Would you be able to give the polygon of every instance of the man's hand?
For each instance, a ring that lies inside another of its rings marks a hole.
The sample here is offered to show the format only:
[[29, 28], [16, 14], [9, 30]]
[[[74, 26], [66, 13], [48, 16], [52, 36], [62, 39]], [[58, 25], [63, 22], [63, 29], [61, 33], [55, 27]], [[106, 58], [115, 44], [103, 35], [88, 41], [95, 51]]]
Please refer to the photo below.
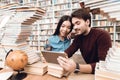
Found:
[[57, 58], [59, 65], [60, 63], [61, 68], [62, 66], [64, 70], [70, 72], [74, 72], [75, 68], [76, 68], [76, 64], [72, 59], [64, 58], [60, 56]]

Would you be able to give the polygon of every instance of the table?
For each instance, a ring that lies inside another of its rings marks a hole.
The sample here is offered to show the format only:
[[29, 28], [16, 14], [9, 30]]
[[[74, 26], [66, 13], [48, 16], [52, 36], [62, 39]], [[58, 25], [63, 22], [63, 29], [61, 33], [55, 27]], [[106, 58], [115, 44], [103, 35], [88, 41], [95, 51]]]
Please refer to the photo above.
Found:
[[66, 79], [71, 80], [95, 80], [94, 75], [92, 74], [87, 74], [79, 73], [77, 74], [73, 73]]
[[[28, 74], [26, 78], [22, 79], [25, 80], [94, 80], [94, 75], [92, 74], [85, 74], [81, 73], [77, 74], [72, 73], [67, 77], [58, 78], [47, 74], [46, 74], [42, 76], [40, 75]], [[0, 72], [4, 72], [9, 71], [11, 70], [7, 70], [3, 69], [1, 70], [0, 71]]]
[[81, 74], [83, 73], [75, 74], [73, 73], [67, 77], [57, 78], [50, 75], [46, 74], [42, 76], [34, 75], [29, 74], [24, 80], [34, 80], [32, 79], [37, 80], [94, 80], [94, 75], [92, 74]]
[[40, 75], [36, 75], [30, 74], [23, 80], [69, 80], [65, 77], [59, 78], [46, 74], [42, 76]]

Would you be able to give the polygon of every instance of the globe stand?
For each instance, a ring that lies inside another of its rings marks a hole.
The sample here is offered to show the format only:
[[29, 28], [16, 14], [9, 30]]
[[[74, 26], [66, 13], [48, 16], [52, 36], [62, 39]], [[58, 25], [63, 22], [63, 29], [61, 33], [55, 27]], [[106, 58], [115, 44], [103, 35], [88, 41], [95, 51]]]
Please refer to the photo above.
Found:
[[16, 72], [18, 72], [18, 73], [13, 75], [10, 79], [11, 80], [23, 80], [27, 75], [28, 74], [20, 70]]

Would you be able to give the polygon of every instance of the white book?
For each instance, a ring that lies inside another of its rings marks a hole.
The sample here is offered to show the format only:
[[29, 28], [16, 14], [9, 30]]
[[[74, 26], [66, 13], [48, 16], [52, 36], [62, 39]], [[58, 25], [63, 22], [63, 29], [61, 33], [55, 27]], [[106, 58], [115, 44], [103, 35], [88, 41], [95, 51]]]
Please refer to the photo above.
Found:
[[3, 20], [0, 21], [0, 29], [5, 26], [8, 21], [12, 15], [5, 15], [3, 19]]
[[13, 72], [4, 72], [0, 73], [0, 80], [7, 80], [12, 76]]
[[45, 74], [47, 71], [47, 64], [45, 63], [43, 63], [39, 61], [38, 62], [28, 65], [24, 68], [25, 72], [32, 74], [41, 75]]
[[[34, 63], [38, 61], [40, 61], [40, 57], [36, 52], [36, 51], [32, 49], [29, 45], [26, 44], [28, 43], [23, 43], [19, 44], [14, 44], [8, 45], [4, 45], [4, 47], [3, 52], [5, 48], [5, 52], [6, 50], [7, 52], [12, 49], [15, 50], [20, 50], [25, 51], [26, 55], [27, 53], [28, 59], [28, 64], [30, 64]], [[3, 55], [5, 56], [3, 58], [5, 57], [7, 53]]]
[[53, 76], [61, 78], [63, 76], [68, 76], [69, 74], [65, 72], [63, 68], [58, 64], [50, 63], [48, 63], [48, 74], [52, 75]]
[[120, 48], [116, 46], [112, 46], [112, 48], [110, 48], [106, 57], [105, 61], [105, 65], [108, 70], [114, 71], [120, 73]]
[[57, 74], [52, 72], [48, 72], [48, 74], [56, 77], [60, 78], [64, 75], [60, 74]]
[[[105, 66], [105, 62], [103, 61], [100, 62], [96, 64], [95, 72], [95, 76], [99, 76], [102, 77], [107, 78], [111, 80], [119, 80], [120, 78], [120, 73], [110, 70], [108, 70]], [[98, 77], [94, 77], [96, 78]], [[94, 79], [96, 80], [98, 79]]]

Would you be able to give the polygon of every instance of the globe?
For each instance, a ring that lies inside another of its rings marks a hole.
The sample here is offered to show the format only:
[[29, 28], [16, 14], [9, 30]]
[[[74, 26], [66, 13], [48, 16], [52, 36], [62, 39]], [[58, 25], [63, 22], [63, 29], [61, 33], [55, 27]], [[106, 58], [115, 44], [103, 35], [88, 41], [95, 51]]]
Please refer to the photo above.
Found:
[[20, 50], [13, 50], [11, 51], [10, 51], [6, 58], [6, 65], [8, 66], [14, 70], [18, 71], [24, 69], [24, 68], [27, 64], [28, 60], [28, 56], [27, 55], [24, 51]]

